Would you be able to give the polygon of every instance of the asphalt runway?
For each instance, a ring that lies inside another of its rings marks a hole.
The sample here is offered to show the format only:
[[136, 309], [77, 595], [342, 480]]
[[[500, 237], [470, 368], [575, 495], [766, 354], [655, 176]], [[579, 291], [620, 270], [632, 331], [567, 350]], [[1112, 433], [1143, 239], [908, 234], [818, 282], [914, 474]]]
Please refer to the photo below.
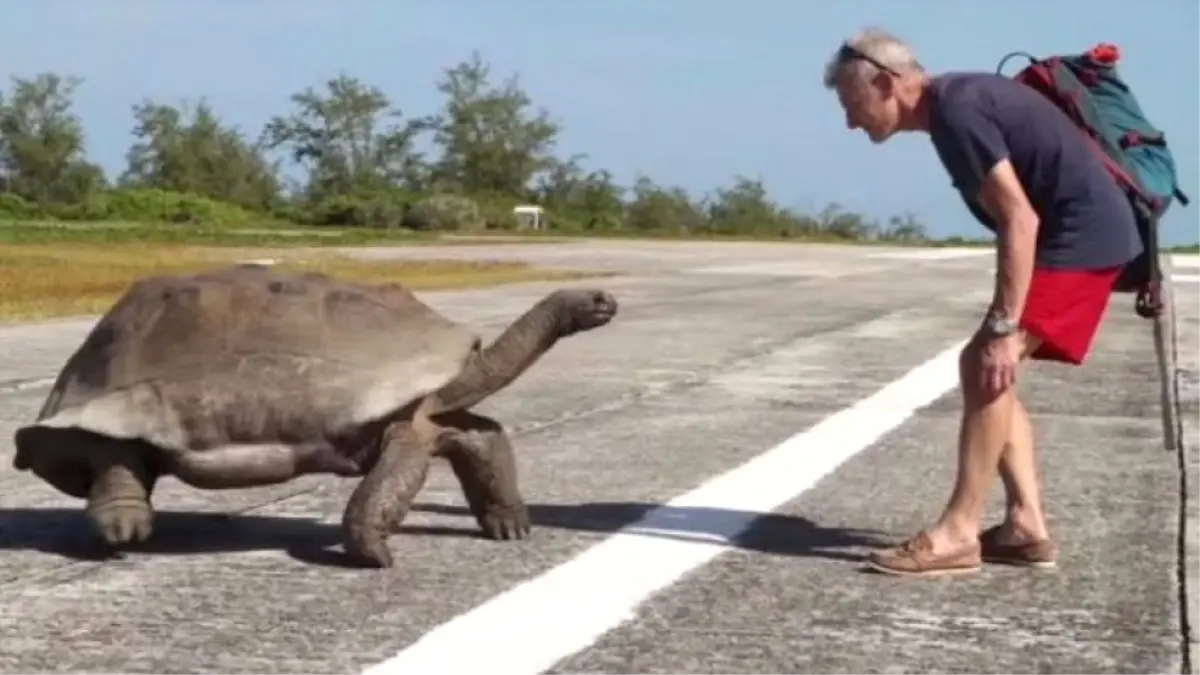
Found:
[[[620, 314], [605, 328], [565, 340], [508, 389], [478, 407], [508, 424], [518, 448], [522, 486], [536, 525], [527, 542], [497, 542], [480, 539], [447, 466], [437, 465], [402, 533], [390, 541], [398, 566], [382, 572], [339, 567], [339, 517], [353, 482], [315, 477], [264, 489], [203, 493], [167, 479], [155, 491], [155, 543], [115, 560], [96, 559], [79, 503], [11, 467], [12, 430], [35, 416], [55, 372], [91, 325], [87, 319], [0, 328], [0, 669], [6, 672], [295, 672], [446, 673], [845, 672], [1181, 672], [1191, 661], [1187, 622], [1196, 622], [1197, 268], [1196, 257], [1176, 258], [1180, 396], [1186, 453], [1165, 449], [1151, 323], [1134, 315], [1131, 295], [1116, 295], [1088, 365], [1077, 369], [1039, 364], [1024, 372], [1020, 387], [1035, 423], [1051, 525], [1064, 549], [1058, 571], [987, 567], [976, 576], [938, 580], [897, 579], [863, 571], [860, 557], [872, 547], [906, 537], [936, 516], [951, 488], [959, 410], [954, 378], [956, 349], [976, 325], [991, 292], [991, 252], [755, 244], [581, 242], [569, 244], [372, 250], [362, 255], [517, 258], [548, 265], [621, 271], [620, 277], [570, 283], [608, 288], [621, 302]], [[553, 286], [527, 284], [481, 291], [423, 294], [430, 303], [490, 338]], [[1002, 494], [996, 484], [989, 517], [998, 517]]]

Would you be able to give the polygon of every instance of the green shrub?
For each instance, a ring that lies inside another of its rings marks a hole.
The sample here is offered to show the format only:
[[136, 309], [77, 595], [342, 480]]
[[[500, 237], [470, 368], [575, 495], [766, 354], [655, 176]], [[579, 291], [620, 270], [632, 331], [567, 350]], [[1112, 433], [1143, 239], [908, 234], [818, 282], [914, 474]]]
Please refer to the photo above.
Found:
[[484, 229], [487, 223], [482, 214], [479, 205], [472, 199], [458, 195], [446, 194], [437, 194], [418, 201], [410, 208], [404, 218], [404, 226], [421, 231], [476, 231]]
[[29, 202], [14, 194], [8, 193], [0, 194], [0, 218], [16, 220], [112, 221], [175, 223], [242, 224], [262, 218], [238, 206], [189, 194], [157, 189], [120, 188], [91, 194], [83, 201], [75, 203], [58, 203], [38, 204]]
[[195, 223], [228, 224], [232, 225], [245, 224], [256, 219], [253, 214], [237, 206], [190, 194], [156, 189], [116, 189], [94, 197], [99, 203], [86, 208], [89, 212], [104, 211], [109, 219], [144, 222]]
[[322, 201], [312, 207], [310, 222], [315, 225], [390, 229], [404, 226], [405, 214], [408, 210], [411, 197], [401, 192], [379, 192], [381, 193], [336, 196]]
[[39, 206], [27, 201], [15, 193], [0, 193], [0, 217], [11, 220], [29, 220], [38, 219], [45, 216]]

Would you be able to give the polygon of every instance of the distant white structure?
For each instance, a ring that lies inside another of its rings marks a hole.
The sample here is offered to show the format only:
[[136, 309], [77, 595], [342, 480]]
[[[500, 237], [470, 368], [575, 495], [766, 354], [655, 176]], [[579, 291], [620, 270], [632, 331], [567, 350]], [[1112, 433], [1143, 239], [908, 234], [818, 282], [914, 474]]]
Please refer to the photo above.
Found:
[[518, 225], [518, 229], [529, 229], [538, 230], [542, 229], [544, 218], [544, 210], [541, 206], [535, 205], [518, 205], [514, 207], [513, 212]]

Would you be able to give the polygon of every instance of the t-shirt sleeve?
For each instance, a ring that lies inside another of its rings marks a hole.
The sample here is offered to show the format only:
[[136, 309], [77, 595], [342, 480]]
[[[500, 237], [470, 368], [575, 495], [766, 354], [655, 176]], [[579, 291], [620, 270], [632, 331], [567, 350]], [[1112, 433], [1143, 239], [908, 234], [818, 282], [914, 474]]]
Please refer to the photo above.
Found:
[[985, 177], [996, 164], [1007, 157], [1009, 153], [1002, 132], [993, 120], [979, 106], [962, 104], [943, 111], [932, 133], [933, 139], [956, 188], [966, 196], [975, 198]]

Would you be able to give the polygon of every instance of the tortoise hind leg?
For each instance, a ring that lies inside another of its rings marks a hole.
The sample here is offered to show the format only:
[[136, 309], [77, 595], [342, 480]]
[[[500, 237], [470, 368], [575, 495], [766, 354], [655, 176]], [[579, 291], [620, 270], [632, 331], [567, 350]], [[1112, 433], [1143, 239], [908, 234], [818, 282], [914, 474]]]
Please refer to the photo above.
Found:
[[134, 442], [111, 440], [96, 440], [96, 445], [87, 454], [92, 474], [92, 480], [87, 499], [86, 514], [97, 532], [111, 547], [144, 541], [151, 535], [153, 514], [150, 502], [150, 495], [157, 477], [148, 461], [149, 457], [144, 446]]
[[528, 510], [519, 491], [515, 456], [509, 437], [500, 423], [488, 417], [465, 411], [459, 410], [438, 415], [434, 420], [443, 428], [437, 454], [446, 458], [459, 482], [468, 506], [485, 535], [492, 539], [507, 540], [525, 539], [532, 530]]

